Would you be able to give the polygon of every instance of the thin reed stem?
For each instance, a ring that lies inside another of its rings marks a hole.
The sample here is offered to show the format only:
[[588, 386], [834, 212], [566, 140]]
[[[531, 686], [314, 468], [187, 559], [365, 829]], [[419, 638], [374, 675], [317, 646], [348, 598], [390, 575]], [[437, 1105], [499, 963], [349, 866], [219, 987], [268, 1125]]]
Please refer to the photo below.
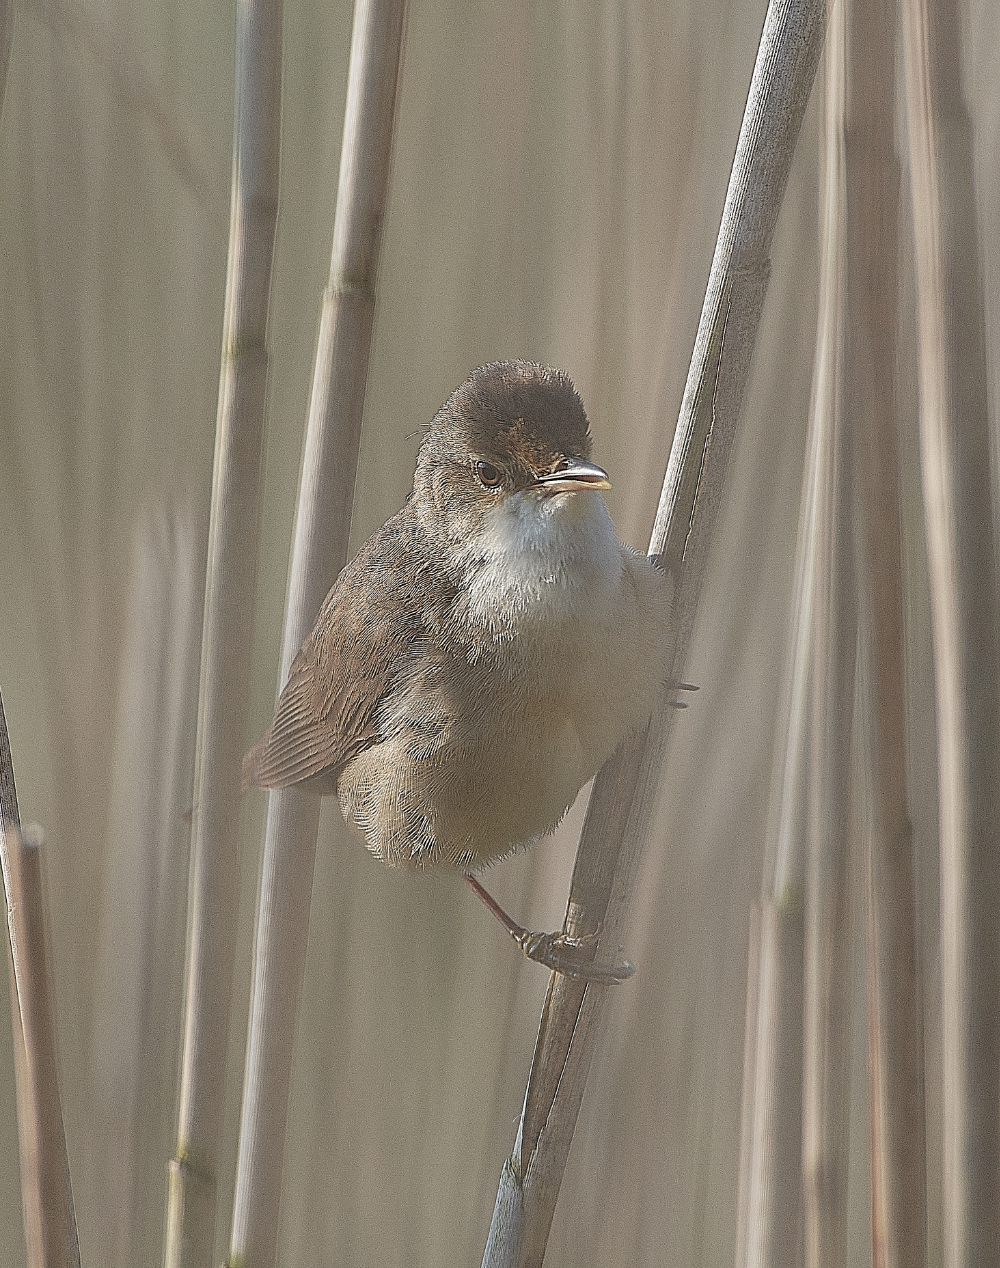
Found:
[[[405, 0], [358, 0], [355, 6], [345, 119], [329, 281], [324, 297], [310, 403], [288, 588], [280, 684], [284, 683], [292, 660], [310, 629], [323, 598], [346, 560], [376, 297], [376, 283], [389, 180], [405, 27]], [[268, 1268], [275, 1262], [293, 1043], [304, 969], [320, 799], [309, 792], [287, 789], [270, 792], [258, 902], [253, 975], [229, 1262]]]
[[811, 639], [812, 643], [810, 774], [804, 972], [802, 1130], [804, 1258], [807, 1268], [842, 1268], [846, 1255], [852, 937], [849, 901], [849, 835], [851, 819], [851, 752], [857, 635], [854, 569], [852, 486], [854, 462], [845, 395], [846, 277], [845, 125], [847, 40], [845, 7], [839, 5], [832, 17], [826, 57], [824, 199], [819, 329], [815, 362], [811, 426], [815, 429], [817, 449], [813, 492], [814, 574]]
[[894, 384], [896, 358], [899, 167], [894, 143], [896, 0], [851, 0], [848, 22], [850, 27], [846, 132], [847, 270], [847, 388], [857, 460], [859, 579], [867, 704], [859, 721], [868, 735], [870, 824], [865, 834], [866, 956], [872, 1251], [873, 1268], [923, 1268], [926, 1248], [926, 1186], [921, 989], [917, 943], [913, 840], [908, 812], [903, 554], [899, 481], [899, 415]]
[[28, 1268], [80, 1268], [80, 1255], [59, 1088], [54, 1003], [46, 941], [40, 853], [41, 833], [21, 830], [10, 748], [3, 706], [0, 699], [0, 856], [5, 890], [11, 973], [11, 1013], [13, 1030], [24, 1219]]
[[238, 906], [238, 834], [242, 752], [245, 745], [259, 532], [267, 369], [267, 319], [278, 205], [282, 45], [282, 0], [241, 0], [237, 12], [237, 52], [231, 216], [203, 628], [189, 895], [183, 1050], [176, 1153], [170, 1165], [164, 1261], [168, 1268], [186, 1268], [210, 1262], [215, 1247], [218, 1176]]
[[902, 0], [910, 179], [916, 268], [921, 468], [931, 607], [938, 755], [944, 1231], [945, 1263], [951, 1268], [994, 1262], [1000, 1242], [1000, 1126], [997, 1116], [1000, 1087], [1000, 804], [997, 794], [997, 754], [1000, 750], [1000, 640], [982, 284], [979, 269], [971, 126], [962, 93], [958, 13], [953, 1]]
[[[670, 681], [680, 681], [746, 382], [769, 273], [770, 244], [804, 110], [808, 100], [825, 31], [826, 7], [822, 0], [775, 0], [767, 11], [694, 350], [650, 546], [671, 580], [674, 600], [674, 644], [666, 666]], [[593, 1036], [605, 990], [552, 975], [546, 996], [521, 1121], [512, 1155], [503, 1169], [483, 1266], [541, 1264], [593, 1050]], [[649, 821], [673, 710], [661, 710], [645, 734], [622, 746], [597, 777], [576, 861], [564, 930], [575, 937], [601, 930], [600, 943], [614, 955], [620, 941]]]

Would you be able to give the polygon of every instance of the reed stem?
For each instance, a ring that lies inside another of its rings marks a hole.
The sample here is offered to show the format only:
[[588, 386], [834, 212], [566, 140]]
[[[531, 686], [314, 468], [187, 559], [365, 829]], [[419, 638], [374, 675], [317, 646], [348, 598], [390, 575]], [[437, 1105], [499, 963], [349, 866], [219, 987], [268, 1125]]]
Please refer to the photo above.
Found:
[[[771, 238], [825, 33], [826, 7], [822, 0], [773, 0], [767, 13], [734, 162], [704, 304], [649, 551], [668, 572], [674, 599], [674, 640], [664, 677], [680, 681], [746, 382], [768, 278]], [[512, 1155], [504, 1167], [483, 1264], [529, 1266], [541, 1263], [593, 1052], [593, 1036], [605, 990], [552, 975], [546, 995], [521, 1120]], [[623, 745], [597, 776], [577, 857], [563, 930], [577, 938], [601, 928], [600, 944], [615, 957], [649, 824], [673, 710], [662, 709], [644, 734]]]
[[910, 178], [916, 267], [920, 449], [931, 608], [938, 758], [944, 1215], [945, 1264], [950, 1268], [994, 1262], [1000, 1241], [1000, 1124], [996, 1116], [1000, 1095], [1000, 820], [996, 765], [1000, 744], [1000, 644], [985, 335], [970, 122], [962, 94], [959, 15], [953, 0], [903, 0], [902, 8]]
[[[388, 192], [405, 27], [405, 0], [358, 0], [355, 5], [344, 130], [329, 282], [325, 291], [308, 418], [289, 580], [279, 686], [285, 682], [292, 659], [311, 627], [323, 598], [346, 560], [375, 305], [377, 272]], [[286, 789], [270, 792], [258, 902], [246, 1061], [229, 1262], [242, 1268], [269, 1268], [275, 1264], [292, 1054], [305, 961], [320, 800], [309, 792]]]
[[238, 904], [238, 834], [242, 751], [245, 745], [260, 514], [267, 369], [267, 317], [278, 206], [282, 44], [282, 0], [241, 0], [237, 12], [236, 96], [230, 233], [203, 626], [185, 977], [182, 1068], [176, 1153], [170, 1164], [164, 1256], [165, 1268], [190, 1268], [210, 1262], [215, 1246], [218, 1163], [224, 1103]]
[[11, 1001], [27, 1268], [80, 1268], [80, 1255], [59, 1089], [53, 990], [46, 941], [40, 850], [41, 832], [21, 829], [6, 721], [0, 699], [0, 854], [5, 892], [10, 958]]

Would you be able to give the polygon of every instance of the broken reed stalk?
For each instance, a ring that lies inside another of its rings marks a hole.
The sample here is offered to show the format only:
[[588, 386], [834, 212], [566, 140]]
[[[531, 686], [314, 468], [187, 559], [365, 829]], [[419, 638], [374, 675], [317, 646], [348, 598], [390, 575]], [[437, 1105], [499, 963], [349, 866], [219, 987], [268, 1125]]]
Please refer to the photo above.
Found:
[[805, 915], [802, 1129], [804, 1262], [807, 1268], [832, 1268], [845, 1262], [847, 1225], [847, 1175], [850, 1090], [851, 926], [849, 903], [849, 843], [852, 796], [851, 748], [857, 643], [852, 488], [854, 465], [845, 394], [846, 288], [845, 123], [847, 38], [845, 5], [834, 9], [826, 55], [826, 106], [824, 114], [824, 203], [820, 306], [811, 425], [818, 431], [814, 516], [815, 581], [812, 611], [812, 709], [809, 747], [810, 783]]
[[860, 610], [867, 686], [863, 719], [870, 751], [870, 822], [865, 833], [866, 957], [872, 1268], [923, 1268], [926, 1251], [926, 1184], [921, 983], [919, 968], [913, 840], [908, 812], [903, 554], [899, 483], [899, 411], [895, 393], [899, 168], [894, 141], [896, 0], [852, 0], [848, 10], [850, 27], [846, 133], [847, 255], [847, 399], [852, 416], [858, 490]]
[[1000, 1098], [1000, 856], [1000, 805], [995, 764], [1000, 747], [1000, 658], [993, 493], [982, 285], [979, 268], [970, 122], [962, 94], [958, 12], [952, 0], [902, 0], [908, 140], [916, 271], [920, 450], [931, 611], [937, 732], [939, 809], [944, 1261], [951, 1266], [994, 1263], [1000, 1240], [1000, 1127], [996, 1115]]
[[234, 141], [230, 231], [203, 624], [185, 975], [184, 1032], [176, 1155], [170, 1162], [164, 1261], [167, 1268], [195, 1268], [210, 1262], [214, 1253], [220, 1136], [222, 1127], [238, 905], [238, 834], [242, 752], [245, 746], [260, 515], [267, 367], [267, 321], [278, 204], [282, 54], [282, 0], [240, 0], [237, 11]]
[[[326, 594], [346, 560], [376, 297], [376, 280], [388, 190], [405, 27], [405, 0], [358, 0], [355, 7], [330, 276], [324, 296], [307, 426], [287, 598], [279, 688]], [[315, 794], [289, 789], [270, 792], [258, 903], [253, 976], [229, 1263], [267, 1268], [275, 1262], [293, 1043], [304, 969], [320, 800]]]
[[[663, 565], [672, 586], [674, 639], [664, 668], [669, 681], [680, 681], [766, 290], [773, 229], [823, 41], [827, 14], [824, 0], [772, 0], [767, 13], [730, 180], [711, 272], [649, 551]], [[596, 1023], [606, 988], [588, 986], [553, 973], [546, 995], [519, 1129], [512, 1154], [503, 1167], [483, 1268], [541, 1263], [590, 1064]], [[572, 936], [601, 930], [600, 944], [615, 957], [647, 832], [673, 710], [660, 710], [645, 733], [624, 744], [597, 776], [578, 852], [564, 928]]]
[[79, 1268], [80, 1257], [58, 1081], [54, 1003], [47, 950], [40, 859], [41, 833], [21, 830], [6, 720], [0, 699], [0, 860], [5, 890], [11, 973], [11, 1014], [13, 1033], [25, 1236], [28, 1268]]

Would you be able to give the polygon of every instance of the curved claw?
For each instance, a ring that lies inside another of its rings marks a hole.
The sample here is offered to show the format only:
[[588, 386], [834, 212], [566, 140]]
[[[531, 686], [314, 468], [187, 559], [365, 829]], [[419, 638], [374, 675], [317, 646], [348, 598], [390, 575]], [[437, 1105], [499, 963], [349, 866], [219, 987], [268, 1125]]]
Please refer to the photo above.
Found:
[[618, 965], [597, 963], [581, 958], [579, 952], [596, 940], [596, 933], [578, 939], [562, 933], [536, 933], [528, 930], [512, 931], [511, 935], [529, 959], [572, 979], [604, 984], [619, 984], [634, 974], [635, 966], [628, 962]]

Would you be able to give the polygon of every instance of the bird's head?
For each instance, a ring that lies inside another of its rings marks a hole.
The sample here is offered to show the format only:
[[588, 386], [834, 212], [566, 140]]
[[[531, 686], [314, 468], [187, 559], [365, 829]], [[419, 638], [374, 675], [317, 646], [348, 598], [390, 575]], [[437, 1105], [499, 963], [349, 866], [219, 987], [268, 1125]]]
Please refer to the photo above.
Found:
[[566, 373], [525, 361], [492, 363], [475, 370], [447, 400], [431, 422], [420, 448], [414, 484], [418, 513], [429, 529], [447, 540], [464, 543], [481, 534], [500, 506], [524, 522], [563, 514], [575, 493], [593, 496], [594, 491], [611, 487], [606, 472], [589, 461], [591, 443], [588, 421], [580, 398]]

